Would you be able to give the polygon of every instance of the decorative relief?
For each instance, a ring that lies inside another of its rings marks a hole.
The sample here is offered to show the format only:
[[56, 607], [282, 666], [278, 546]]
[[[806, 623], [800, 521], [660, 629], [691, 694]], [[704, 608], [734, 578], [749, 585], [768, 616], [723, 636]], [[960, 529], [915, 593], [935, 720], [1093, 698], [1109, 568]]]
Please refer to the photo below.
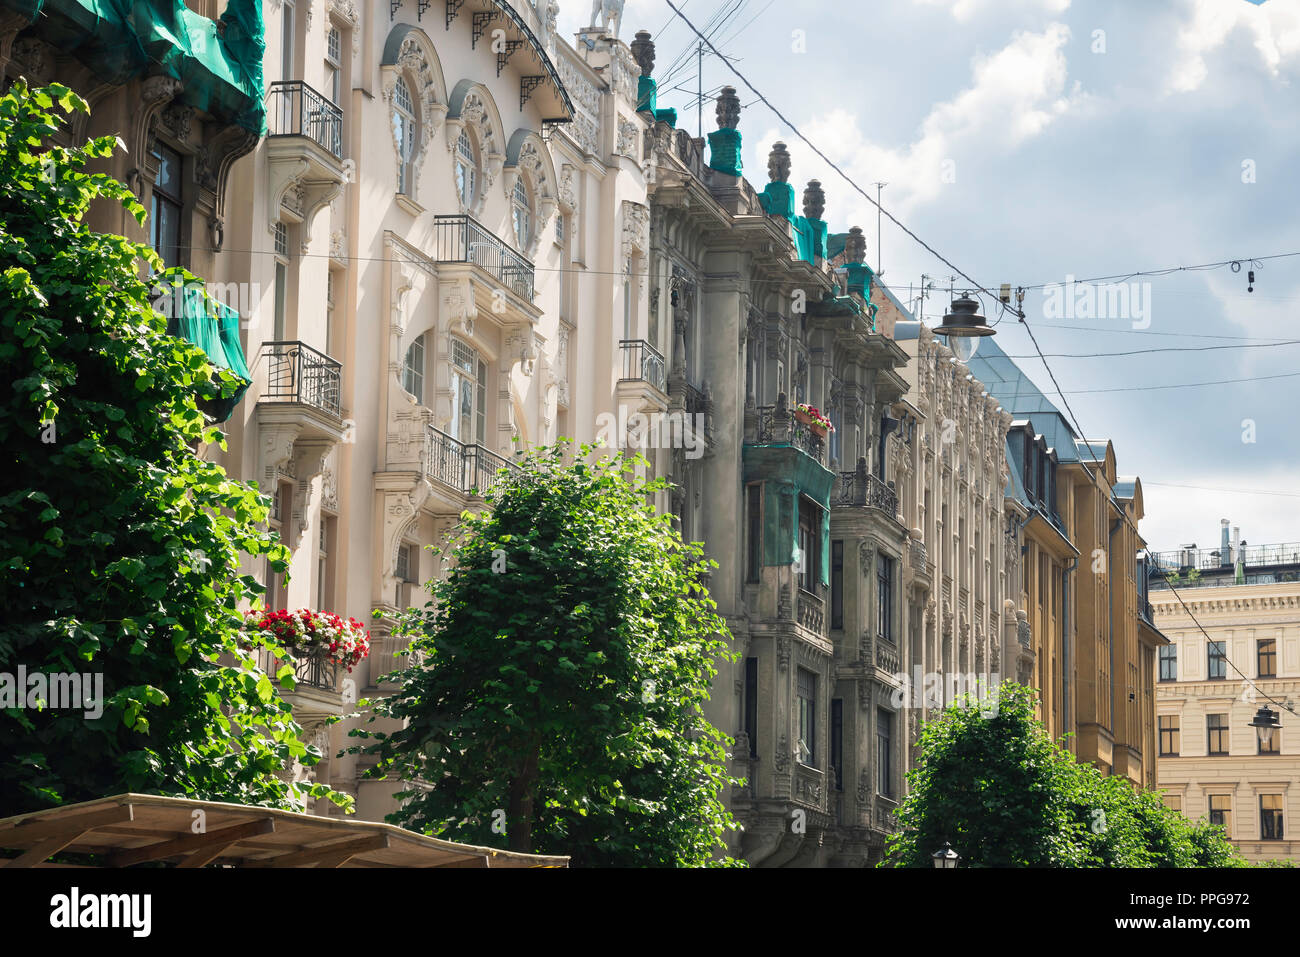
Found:
[[790, 662], [791, 652], [791, 640], [787, 637], [778, 637], [776, 642], [777, 646], [778, 659], [778, 663], [781, 670], [787, 670]]
[[639, 140], [637, 124], [625, 119], [620, 118], [618, 125], [618, 132], [615, 152], [639, 161], [640, 157], [638, 148]]

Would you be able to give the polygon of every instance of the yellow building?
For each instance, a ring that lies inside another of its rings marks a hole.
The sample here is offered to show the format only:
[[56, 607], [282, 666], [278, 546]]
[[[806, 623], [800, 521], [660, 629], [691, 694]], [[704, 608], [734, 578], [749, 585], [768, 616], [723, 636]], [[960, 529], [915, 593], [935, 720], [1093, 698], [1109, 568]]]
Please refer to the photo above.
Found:
[[1019, 502], [1021, 519], [1009, 518], [1006, 535], [1022, 552], [1021, 601], [1026, 620], [1018, 623], [1017, 679], [1040, 689], [1040, 716], [1055, 740], [1063, 738], [1078, 758], [1148, 789], [1156, 786], [1156, 745], [1153, 671], [1158, 647], [1165, 642], [1140, 600], [1138, 551], [1145, 546], [1137, 527], [1143, 515], [1142, 485], [1136, 477], [1119, 477], [1112, 443], [1084, 439], [993, 340], [985, 339], [969, 363], [970, 371], [1015, 418], [1007, 437], [1007, 457], [1011, 473], [1009, 496]]
[[[1300, 545], [1250, 546], [1224, 543], [1217, 552], [1192, 546], [1151, 555], [1150, 602], [1162, 631], [1172, 640], [1158, 655], [1156, 705], [1160, 752], [1158, 782], [1168, 804], [1195, 821], [1204, 818], [1221, 825], [1249, 861], [1300, 857], [1300, 760], [1300, 719], [1287, 711], [1300, 697]], [[1251, 723], [1262, 706], [1279, 714], [1281, 727], [1266, 748]], [[1165, 583], [1165, 574], [1174, 580], [1174, 591]]]

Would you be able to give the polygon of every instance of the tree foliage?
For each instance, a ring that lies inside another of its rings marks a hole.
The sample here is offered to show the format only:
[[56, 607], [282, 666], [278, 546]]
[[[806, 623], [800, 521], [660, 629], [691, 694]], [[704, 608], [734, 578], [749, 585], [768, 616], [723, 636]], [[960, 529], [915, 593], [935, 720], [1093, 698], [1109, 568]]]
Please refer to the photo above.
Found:
[[[139, 264], [162, 268], [153, 250], [119, 236], [96, 233], [82, 222], [92, 202], [119, 202], [143, 225], [146, 213], [126, 187], [106, 175], [86, 173], [87, 162], [110, 156], [118, 143], [113, 137], [65, 148], [54, 140], [69, 113], [88, 110], [84, 101], [62, 85], [33, 90], [20, 80], [0, 100], [0, 430], [5, 465], [0, 475], [0, 672], [103, 674], [103, 716], [89, 720], [83, 710], [11, 707], [0, 713], [0, 806], [8, 813], [132, 791], [301, 808], [307, 793], [277, 776], [293, 756], [310, 765], [319, 757], [300, 742], [289, 710], [252, 656], [262, 639], [241, 640], [239, 606], [263, 590], [251, 576], [239, 576], [241, 555], [268, 557], [281, 572], [288, 554], [262, 526], [268, 501], [197, 454], [200, 443], [222, 442], [221, 433], [207, 424], [198, 404], [234, 394], [236, 380], [214, 370], [200, 350], [166, 334], [166, 322], [154, 309]], [[293, 682], [287, 664], [275, 678]]]
[[966, 701], [951, 705], [921, 731], [921, 761], [908, 775], [909, 793], [896, 814], [902, 829], [890, 837], [886, 862], [895, 866], [931, 867], [931, 856], [946, 840], [962, 857], [962, 867], [1243, 867], [1244, 861], [1217, 825], [1191, 822], [1165, 805], [1156, 792], [1136, 790], [1125, 777], [1103, 775], [1095, 766], [1079, 763], [1070, 752], [1054, 743], [1035, 716], [1036, 692], [1007, 681], [991, 704]]
[[396, 732], [353, 732], [379, 738], [364, 749], [381, 757], [372, 775], [424, 782], [390, 821], [440, 837], [483, 845], [570, 855], [575, 865], [696, 866], [710, 863], [734, 821], [718, 798], [732, 782], [724, 769], [726, 737], [708, 723], [703, 712], [718, 658], [728, 657], [725, 625], [700, 579], [707, 563], [698, 543], [687, 544], [647, 500], [666, 483], [636, 477], [634, 460], [614, 456], [591, 465], [585, 445], [575, 464], [565, 465], [563, 446], [533, 450], [487, 494], [488, 510], [462, 516], [462, 535], [447, 547], [454, 562], [445, 580], [431, 582], [434, 602], [407, 615], [398, 630], [414, 636], [413, 653], [423, 661], [400, 674], [400, 691], [375, 705], [377, 713], [406, 723]]

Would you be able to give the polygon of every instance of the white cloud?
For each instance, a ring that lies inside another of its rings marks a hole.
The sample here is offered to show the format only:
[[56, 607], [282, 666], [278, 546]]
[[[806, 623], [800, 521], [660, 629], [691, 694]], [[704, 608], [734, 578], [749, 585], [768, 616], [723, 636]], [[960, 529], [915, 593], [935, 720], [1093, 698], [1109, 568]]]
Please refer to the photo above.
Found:
[[[1007, 13], [1009, 8], [1022, 8], [1026, 7], [1044, 12], [1050, 15], [1057, 16], [1065, 12], [1070, 6], [1070, 0], [1022, 0], [1012, 3], [1007, 0], [912, 0], [916, 4], [922, 6], [940, 6], [949, 8], [954, 18], [959, 21], [969, 21], [978, 13], [995, 9], [1000, 13]], [[1018, 9], [1013, 12], [1020, 13]]]
[[[1069, 111], [1082, 98], [1077, 89], [1067, 92], [1068, 71], [1064, 48], [1070, 37], [1069, 27], [1055, 22], [1039, 33], [1017, 32], [1001, 51], [973, 60], [971, 84], [947, 102], [936, 104], [921, 123], [919, 138], [907, 146], [895, 149], [873, 143], [859, 126], [858, 116], [838, 106], [804, 124], [804, 134], [863, 187], [878, 180], [889, 183], [886, 207], [899, 214], [939, 197], [946, 185], [945, 174], [960, 181], [964, 157], [1010, 151], [1028, 139], [1038, 136], [1052, 121]], [[812, 178], [820, 179], [832, 197], [836, 224], [867, 224], [874, 216], [874, 207], [851, 189], [796, 137], [770, 130], [755, 143], [751, 170], [763, 171], [772, 142], [784, 138], [794, 157], [794, 181], [801, 184]]]
[[1191, 19], [1179, 32], [1177, 40], [1177, 58], [1169, 76], [1167, 92], [1175, 93], [1192, 92], [1200, 88], [1210, 74], [1206, 56], [1221, 47], [1232, 33], [1243, 27], [1254, 35], [1254, 45], [1270, 75], [1277, 76], [1284, 64], [1300, 55], [1300, 8], [1290, 3], [1274, 2], [1257, 5], [1240, 0], [1191, 0]]

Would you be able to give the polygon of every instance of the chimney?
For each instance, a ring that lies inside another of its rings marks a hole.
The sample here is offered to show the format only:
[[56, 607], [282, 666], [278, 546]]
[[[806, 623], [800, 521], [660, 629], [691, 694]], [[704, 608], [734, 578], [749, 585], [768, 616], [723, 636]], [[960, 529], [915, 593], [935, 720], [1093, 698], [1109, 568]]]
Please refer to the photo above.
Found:
[[1229, 531], [1230, 519], [1221, 519], [1221, 534], [1220, 567], [1228, 567], [1232, 565]]

